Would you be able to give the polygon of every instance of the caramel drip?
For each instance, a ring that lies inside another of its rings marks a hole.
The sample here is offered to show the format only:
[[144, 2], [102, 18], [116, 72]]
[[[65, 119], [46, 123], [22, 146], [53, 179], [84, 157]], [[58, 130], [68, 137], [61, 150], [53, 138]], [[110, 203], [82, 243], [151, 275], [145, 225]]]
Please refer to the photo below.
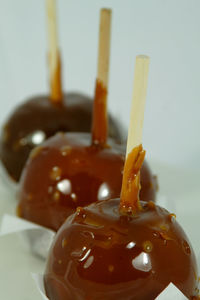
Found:
[[53, 103], [61, 103], [62, 101], [62, 86], [61, 69], [61, 63], [60, 54], [58, 50], [57, 61], [58, 59], [55, 70], [52, 77], [51, 77], [50, 81], [50, 85], [51, 93], [50, 98]]
[[138, 145], [140, 146], [135, 147], [129, 154], [126, 160], [124, 170], [122, 186], [121, 194], [120, 207], [120, 213], [123, 214], [134, 214], [139, 210], [141, 210], [141, 206], [139, 197], [139, 193], [141, 188], [140, 181], [140, 170], [142, 166], [145, 156], [145, 152], [142, 147], [142, 145]]
[[105, 145], [107, 140], [107, 127], [108, 129], [107, 120], [107, 90], [105, 86], [103, 84], [101, 80], [97, 79], [96, 81], [95, 100], [94, 98], [93, 114], [92, 135], [92, 143], [94, 144], [98, 144]]

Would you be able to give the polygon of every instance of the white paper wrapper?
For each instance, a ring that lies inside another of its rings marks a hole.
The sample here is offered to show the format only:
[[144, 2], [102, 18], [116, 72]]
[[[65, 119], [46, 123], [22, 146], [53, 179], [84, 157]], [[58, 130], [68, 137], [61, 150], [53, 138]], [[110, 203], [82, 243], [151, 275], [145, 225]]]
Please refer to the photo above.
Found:
[[49, 250], [55, 235], [55, 232], [52, 231], [43, 227], [19, 218], [14, 216], [8, 215], [4, 215], [2, 219], [2, 221], [0, 229], [0, 236], [1, 236], [13, 233], [19, 233], [25, 243], [29, 248], [32, 253], [44, 259], [46, 259], [48, 255]]
[[0, 193], [3, 192], [8, 194], [8, 192], [11, 196], [12, 197], [16, 199], [16, 194], [18, 186], [18, 184], [13, 181], [9, 176], [7, 172], [2, 164], [1, 160], [0, 162]]
[[[173, 300], [171, 299], [178, 300], [188, 300], [188, 298], [186, 298], [178, 288], [171, 283], [168, 286], [155, 300]], [[41, 295], [44, 300], [49, 300], [49, 299], [46, 295], [44, 285], [43, 275], [39, 274], [32, 274], [32, 276]]]
[[187, 300], [188, 298], [183, 295], [183, 293], [175, 286], [171, 283], [170, 283], [166, 289], [155, 299], [158, 300], [169, 300], [173, 299], [178, 300]]
[[37, 288], [39, 292], [44, 300], [48, 300], [50, 299], [46, 296], [44, 284], [43, 275], [39, 274], [31, 274], [34, 281], [35, 281], [36, 285]]

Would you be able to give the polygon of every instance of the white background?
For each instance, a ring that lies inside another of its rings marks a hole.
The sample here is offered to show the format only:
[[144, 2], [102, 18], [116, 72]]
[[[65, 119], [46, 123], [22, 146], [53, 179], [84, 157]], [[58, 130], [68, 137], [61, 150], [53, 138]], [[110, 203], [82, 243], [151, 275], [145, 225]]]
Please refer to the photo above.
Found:
[[[191, 239], [196, 251], [200, 248], [198, 231], [199, 225], [200, 195], [200, 157], [200, 140], [199, 136], [200, 122], [200, 16], [200, 0], [97, 0], [58, 0], [59, 36], [63, 65], [63, 84], [66, 91], [77, 90], [93, 95], [95, 78], [96, 74], [99, 14], [99, 8], [104, 7], [113, 7], [111, 63], [110, 75], [109, 104], [110, 111], [127, 126], [129, 122], [129, 114], [132, 91], [133, 76], [135, 56], [139, 54], [147, 54], [151, 58], [144, 130], [144, 146], [155, 173], [159, 174], [160, 190], [161, 196], [165, 195], [176, 207], [177, 215]], [[35, 94], [48, 92], [47, 46], [45, 4], [45, 0], [0, 0], [0, 124], [4, 122], [12, 109], [21, 101]], [[17, 238], [12, 236], [3, 238], [0, 242], [0, 299], [11, 300], [31, 300], [40, 299], [29, 276], [29, 270], [36, 271], [42, 270], [43, 263], [28, 255]], [[0, 205], [1, 214], [11, 208], [5, 201], [0, 199]]]

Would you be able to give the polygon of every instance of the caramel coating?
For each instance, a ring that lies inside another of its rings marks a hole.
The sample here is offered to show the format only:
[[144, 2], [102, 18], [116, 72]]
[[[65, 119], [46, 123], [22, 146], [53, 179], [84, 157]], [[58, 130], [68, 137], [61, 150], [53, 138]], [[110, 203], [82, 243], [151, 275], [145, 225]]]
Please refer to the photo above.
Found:
[[[91, 134], [86, 134], [69, 133], [65, 134], [58, 134], [48, 140], [39, 148], [35, 148], [31, 154], [20, 181], [19, 199], [20, 217], [57, 231], [69, 215], [75, 212], [76, 208], [80, 206], [85, 206], [97, 201], [109, 199], [120, 195], [124, 162], [123, 148], [112, 140], [108, 141], [110, 146], [102, 147], [98, 145], [91, 145]], [[142, 193], [148, 197], [141, 200], [155, 200], [155, 192], [154, 180], [145, 162], [142, 168], [141, 175], [141, 179]], [[151, 190], [143, 192], [143, 182], [145, 183], [144, 187]]]
[[87, 299], [96, 300], [154, 300], [171, 282], [178, 287], [189, 299], [198, 295], [198, 289], [197, 268], [194, 253], [186, 235], [175, 219], [164, 209], [151, 203], [142, 203], [143, 210], [132, 216], [120, 216], [119, 211], [119, 199], [98, 202], [87, 207], [78, 209], [76, 213], [69, 217], [58, 232], [51, 248], [45, 272], [44, 281], [47, 295], [50, 300], [83, 300]]
[[[92, 123], [93, 101], [87, 97], [79, 94], [72, 93], [70, 94], [64, 95], [62, 103], [52, 103], [47, 96], [35, 97], [18, 106], [9, 118], [3, 129], [0, 144], [0, 156], [3, 163], [9, 174], [15, 181], [19, 181], [21, 174], [30, 152], [34, 147], [39, 145], [45, 140], [58, 132], [90, 132]], [[120, 133], [119, 127], [115, 121], [110, 117], [109, 122], [109, 136], [113, 138], [117, 141], [122, 142], [122, 137]]]

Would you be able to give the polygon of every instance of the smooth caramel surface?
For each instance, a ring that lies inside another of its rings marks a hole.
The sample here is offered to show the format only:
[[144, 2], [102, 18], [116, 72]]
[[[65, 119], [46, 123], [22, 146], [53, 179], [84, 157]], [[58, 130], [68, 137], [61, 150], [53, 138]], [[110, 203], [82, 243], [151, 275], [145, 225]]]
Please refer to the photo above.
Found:
[[[109, 146], [104, 147], [97, 145], [91, 145], [91, 134], [83, 134], [70, 133], [64, 134], [60, 133], [48, 140], [40, 147], [35, 148], [32, 152], [24, 171], [20, 182], [19, 199], [20, 201], [18, 211], [19, 216], [26, 219], [57, 231], [69, 215], [75, 212], [77, 207], [88, 205], [97, 201], [101, 201], [115, 197], [119, 197], [121, 189], [123, 166], [124, 168], [124, 151], [123, 147], [117, 144], [112, 140], [108, 140]], [[145, 196], [144, 201], [155, 200], [156, 191], [153, 177], [146, 163], [142, 166], [141, 175], [141, 197]]]
[[[9, 118], [4, 127], [2, 132], [0, 144], [0, 156], [3, 163], [9, 174], [15, 181], [19, 180], [22, 171], [31, 150], [59, 131], [64, 132], [90, 132], [92, 124], [93, 101], [87, 97], [79, 94], [72, 93], [63, 96], [62, 103], [54, 103], [46, 96], [38, 96], [27, 101], [16, 108]], [[111, 118], [109, 120], [109, 136], [120, 142], [122, 141], [118, 124]]]
[[114, 199], [93, 204], [88, 207], [78, 209], [76, 213], [69, 217], [57, 233], [49, 255], [44, 279], [47, 295], [50, 300], [124, 300], [153, 300], [164, 290], [171, 281], [176, 286], [190, 299], [198, 295], [198, 289], [197, 268], [194, 253], [186, 235], [175, 219], [174, 215], [151, 202], [142, 204], [143, 209], [134, 216], [120, 216], [119, 211], [119, 199]]

